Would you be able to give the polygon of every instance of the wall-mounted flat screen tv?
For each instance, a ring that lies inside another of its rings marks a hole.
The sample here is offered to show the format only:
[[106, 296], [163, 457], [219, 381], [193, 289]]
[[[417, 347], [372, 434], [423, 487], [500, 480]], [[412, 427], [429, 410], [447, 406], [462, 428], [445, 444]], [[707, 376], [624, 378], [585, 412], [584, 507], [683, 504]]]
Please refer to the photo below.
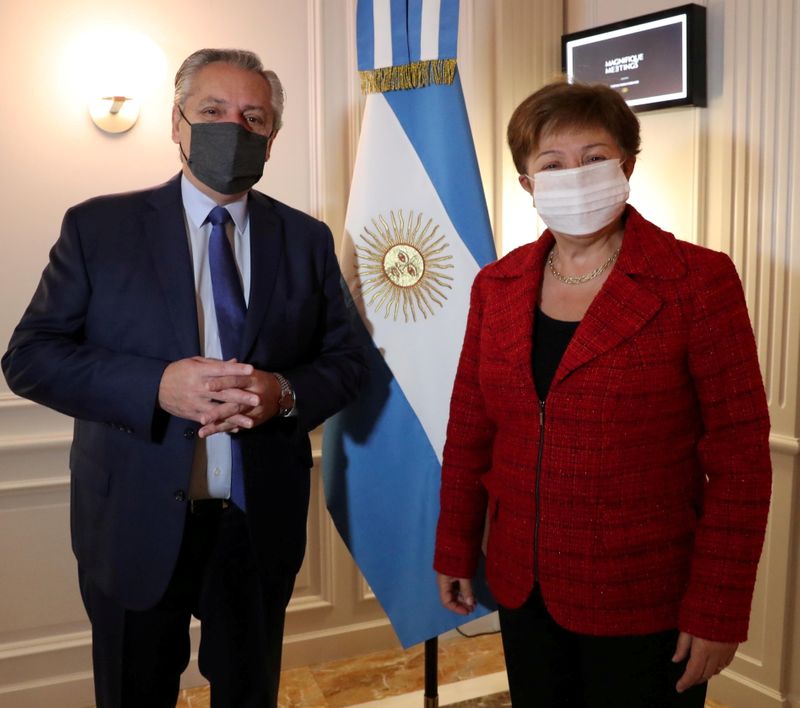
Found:
[[696, 4], [689, 4], [658, 12], [562, 36], [562, 56], [563, 68], [570, 82], [604, 83], [620, 92], [631, 107], [638, 111], [684, 105], [706, 106], [706, 8]]

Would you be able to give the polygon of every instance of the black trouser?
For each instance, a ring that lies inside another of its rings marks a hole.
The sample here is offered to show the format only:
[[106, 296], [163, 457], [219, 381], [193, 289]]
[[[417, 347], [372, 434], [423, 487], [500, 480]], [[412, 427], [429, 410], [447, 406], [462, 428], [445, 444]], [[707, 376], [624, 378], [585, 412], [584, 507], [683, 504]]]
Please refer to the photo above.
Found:
[[188, 514], [181, 550], [172, 579], [162, 600], [154, 608], [144, 611], [127, 610], [103, 594], [79, 568], [81, 591], [92, 626], [96, 702], [98, 708], [174, 708], [178, 696], [180, 675], [190, 660], [189, 622], [193, 614], [202, 621], [198, 668], [211, 683], [211, 705], [215, 708], [260, 708], [277, 705], [285, 608], [293, 590], [294, 576], [266, 580], [256, 567], [244, 514], [233, 505], [227, 508]]
[[517, 708], [548, 708], [556, 706], [574, 708], [703, 708], [708, 683], [703, 683], [678, 694], [675, 685], [685, 669], [686, 661], [676, 664], [670, 660], [676, 649], [677, 630], [638, 636], [600, 637], [579, 634], [566, 630], [556, 623], [547, 610], [537, 586], [525, 604], [517, 609], [499, 608], [499, 614], [512, 704]]

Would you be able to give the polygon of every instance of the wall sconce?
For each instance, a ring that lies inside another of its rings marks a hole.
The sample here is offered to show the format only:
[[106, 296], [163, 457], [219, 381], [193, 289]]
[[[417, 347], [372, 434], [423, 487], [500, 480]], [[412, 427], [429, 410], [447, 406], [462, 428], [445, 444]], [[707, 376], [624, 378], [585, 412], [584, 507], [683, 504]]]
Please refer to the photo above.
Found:
[[86, 106], [94, 126], [107, 133], [120, 134], [130, 130], [137, 123], [142, 105], [146, 106], [153, 93], [163, 90], [167, 62], [163, 50], [148, 36], [134, 29], [123, 26], [100, 25], [88, 28], [68, 41], [65, 46], [61, 69], [64, 79], [63, 84], [70, 86], [69, 95], [78, 97], [78, 106]]
[[113, 133], [121, 133], [130, 129], [137, 121], [139, 114], [139, 102], [134, 98], [123, 96], [111, 96], [89, 100], [89, 112], [92, 120], [97, 127], [106, 132]]

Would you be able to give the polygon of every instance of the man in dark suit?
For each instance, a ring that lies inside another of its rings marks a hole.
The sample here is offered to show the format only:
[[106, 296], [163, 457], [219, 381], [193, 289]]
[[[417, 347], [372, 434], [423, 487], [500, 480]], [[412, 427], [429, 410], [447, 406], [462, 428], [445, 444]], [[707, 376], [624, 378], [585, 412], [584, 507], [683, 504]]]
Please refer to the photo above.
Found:
[[12, 391], [76, 418], [70, 461], [72, 476], [71, 526], [83, 600], [92, 624], [97, 706], [174, 707], [181, 673], [189, 662], [189, 623], [192, 613], [201, 619], [200, 669], [210, 681], [214, 707], [276, 705], [285, 609], [304, 553], [311, 453], [308, 432], [355, 397], [365, 365], [351, 333], [330, 231], [324, 224], [250, 188], [259, 178], [282, 119], [283, 93], [279, 80], [250, 51], [202, 50], [188, 57], [177, 74], [172, 139], [179, 145], [183, 173], [155, 189], [92, 199], [69, 210], [38, 288], [3, 357], [3, 369]]

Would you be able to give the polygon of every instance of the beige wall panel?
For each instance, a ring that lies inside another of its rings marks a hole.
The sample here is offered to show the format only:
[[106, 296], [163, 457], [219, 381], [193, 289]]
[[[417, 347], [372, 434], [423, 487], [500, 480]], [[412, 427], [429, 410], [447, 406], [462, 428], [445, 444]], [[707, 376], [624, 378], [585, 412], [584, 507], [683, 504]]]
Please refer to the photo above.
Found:
[[[9, 444], [18, 443], [22, 446], [29, 441], [44, 438], [48, 440], [59, 439], [71, 439], [72, 431], [72, 419], [50, 410], [44, 409], [28, 401], [18, 398], [9, 392], [2, 392], [0, 396], [0, 431], [2, 431], [3, 441]], [[0, 482], [4, 479], [3, 470], [0, 470]], [[3, 351], [7, 341], [2, 341]]]
[[790, 566], [793, 570], [787, 584], [787, 595], [790, 599], [784, 620], [790, 640], [784, 646], [785, 688], [789, 706], [796, 708], [800, 705], [800, 603], [798, 599], [800, 595], [800, 550], [800, 514], [796, 510], [800, 509], [800, 485], [796, 481], [800, 475], [800, 460], [795, 456], [794, 463], [794, 468], [792, 473], [794, 478], [792, 507], [795, 511], [789, 529], [789, 535], [791, 542]]
[[91, 675], [86, 672], [80, 672], [75, 674], [66, 674], [57, 677], [58, 681], [45, 685], [40, 685], [36, 683], [16, 686], [12, 693], [0, 694], [0, 708], [43, 708], [60, 706], [80, 708], [88, 708], [93, 704], [91, 699], [86, 697], [90, 695]]
[[798, 247], [800, 220], [796, 204], [800, 173], [800, 101], [796, 87], [800, 56], [797, 39], [800, 35], [800, 8], [795, 0], [775, 0], [763, 3], [716, 0], [708, 4], [713, 31], [722, 43], [711, 52], [712, 99], [708, 111], [709, 155], [707, 185], [707, 232], [715, 239], [710, 244], [731, 254], [741, 275], [755, 331], [771, 410], [774, 475], [770, 529], [761, 562], [751, 621], [750, 640], [742, 646], [730, 674], [723, 675], [713, 687], [716, 695], [736, 706], [800, 705], [797, 657], [798, 573], [797, 548], [798, 486], [798, 354], [800, 350], [800, 329], [798, 325]]
[[682, 240], [698, 243], [702, 242], [703, 234], [698, 232], [698, 201], [696, 197], [703, 168], [704, 146], [703, 136], [698, 129], [704, 109], [687, 107], [640, 113], [642, 147], [631, 181], [630, 201], [644, 216]]
[[5, 439], [0, 435], [0, 458], [2, 465], [0, 472], [0, 510], [11, 507], [18, 502], [11, 493], [21, 491], [31, 492], [68, 484], [68, 451], [71, 440], [71, 432], [60, 435], [33, 435], [22, 438]]
[[564, 28], [563, 3], [550, 0], [532, 0], [528, 2], [504, 2], [496, 4], [495, 33], [495, 79], [496, 89], [493, 103], [495, 110], [494, 135], [496, 152], [493, 189], [495, 234], [499, 255], [505, 254], [517, 247], [536, 239], [543, 229], [535, 216], [530, 195], [518, 184], [518, 174], [506, 144], [505, 136], [508, 122], [513, 111], [522, 100], [561, 73], [560, 38]]
[[0, 644], [37, 638], [45, 631], [83, 628], [85, 624], [84, 611], [77, 592], [77, 576], [69, 538], [69, 486], [65, 484], [51, 492], [21, 493], [8, 492], [2, 497], [14, 496], [14, 508], [0, 510], [0, 556], [3, 560], [3, 576], [11, 582], [3, 582], [2, 632], [0, 636]]
[[495, 150], [497, 131], [503, 129], [497, 125], [498, 116], [493, 109], [498, 88], [495, 73], [495, 43], [486, 39], [495, 35], [496, 5], [482, 0], [461, 0], [458, 45], [458, 69], [463, 89], [491, 223], [494, 228], [496, 205], [496, 195], [493, 189], [494, 176], [498, 160]]

